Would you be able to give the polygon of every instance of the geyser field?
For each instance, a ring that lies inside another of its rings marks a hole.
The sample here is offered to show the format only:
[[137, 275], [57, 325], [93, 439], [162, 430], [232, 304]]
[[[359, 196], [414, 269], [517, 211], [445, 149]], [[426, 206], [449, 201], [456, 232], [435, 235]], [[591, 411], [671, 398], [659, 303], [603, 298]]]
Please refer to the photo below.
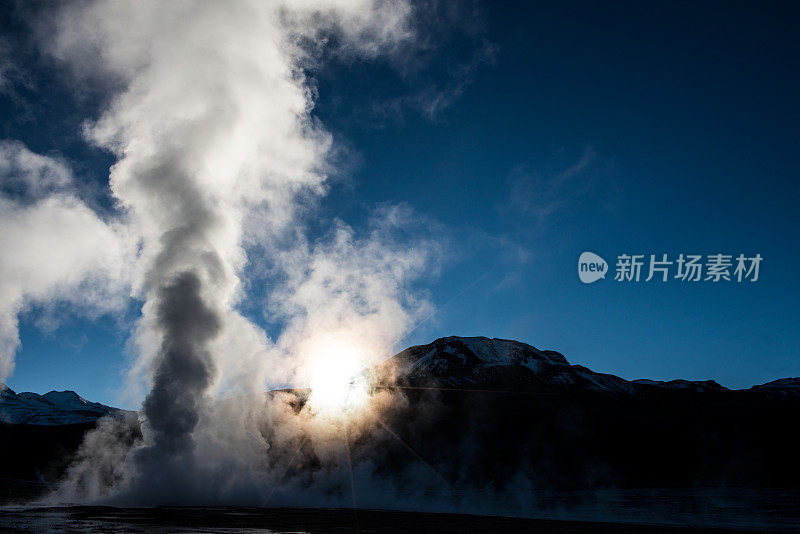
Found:
[[[795, 525], [797, 491], [794, 485], [800, 470], [792, 444], [798, 431], [783, 423], [794, 415], [800, 402], [796, 384], [774, 383], [734, 392], [710, 382], [661, 383], [631, 382], [571, 364], [558, 353], [507, 340], [451, 337], [405, 350], [388, 361], [352, 376], [334, 389], [277, 390], [255, 399], [228, 398], [208, 405], [226, 426], [200, 426], [204, 435], [228, 454], [198, 459], [190, 471], [153, 474], [153, 488], [139, 488], [135, 479], [137, 455], [148, 448], [138, 418], [121, 412], [80, 428], [87, 431], [79, 447], [63, 425], [41, 435], [63, 446], [62, 454], [33, 456], [14, 451], [15, 467], [4, 465], [5, 476], [16, 476], [19, 485], [8, 489], [19, 496], [38, 497], [39, 508], [11, 508], [0, 518], [30, 529], [54, 521], [70, 528], [105, 528], [131, 524], [218, 528], [292, 525], [318, 531], [371, 525], [367, 531], [395, 528], [428, 528], [456, 532], [464, 521], [491, 532], [494, 516], [517, 517], [504, 528], [623, 532], [649, 527], [654, 532], [710, 527], [740, 529], [787, 529]], [[51, 483], [25, 487], [22, 480], [50, 468]], [[364, 509], [446, 513], [438, 516], [368, 513], [358, 520]], [[25, 441], [25, 425], [9, 425], [6, 438]], [[119, 511], [74, 507], [75, 503], [122, 507]], [[71, 442], [70, 461], [53, 467]], [[127, 509], [132, 505], [171, 506], [148, 511]], [[169, 496], [157, 485], [184, 488]], [[485, 519], [465, 519], [463, 513], [485, 515]], [[583, 523], [558, 523], [569, 518]]]
[[0, 531], [55, 531], [670, 532], [791, 531], [800, 529], [799, 378], [797, 247], [790, 238], [800, 232], [797, 142], [800, 43], [794, 5], [554, 2], [500, 4], [481, 0], [66, 0], [58, 3], [9, 0], [0, 14]]

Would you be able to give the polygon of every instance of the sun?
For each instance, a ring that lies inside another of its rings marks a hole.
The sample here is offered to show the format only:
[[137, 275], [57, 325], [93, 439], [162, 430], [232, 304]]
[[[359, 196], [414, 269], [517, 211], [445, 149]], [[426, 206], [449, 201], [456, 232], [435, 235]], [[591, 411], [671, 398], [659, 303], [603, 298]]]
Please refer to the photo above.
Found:
[[367, 380], [361, 373], [365, 364], [363, 353], [356, 344], [351, 344], [341, 341], [327, 342], [312, 358], [309, 403], [311, 408], [321, 414], [328, 415], [344, 415], [351, 413], [365, 404], [369, 396]]

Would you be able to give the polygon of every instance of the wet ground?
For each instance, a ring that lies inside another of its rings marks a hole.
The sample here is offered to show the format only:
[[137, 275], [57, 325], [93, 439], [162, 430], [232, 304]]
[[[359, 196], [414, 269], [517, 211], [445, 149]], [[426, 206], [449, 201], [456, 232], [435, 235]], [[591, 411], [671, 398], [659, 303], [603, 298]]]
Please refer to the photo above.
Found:
[[[470, 533], [534, 533], [569, 534], [587, 533], [612, 534], [654, 533], [665, 534], [697, 533], [766, 532], [760, 527], [719, 528], [696, 526], [685, 526], [557, 520], [384, 511], [327, 509], [253, 508], [222, 507], [216, 508], [186, 507], [144, 508], [82, 507], [7, 507], [0, 509], [0, 530], [7, 532], [153, 532], [157, 533], [188, 532], [222, 533], [243, 532], [282, 533], [294, 532], [323, 533]], [[766, 525], [770, 531], [797, 532], [792, 525]]]

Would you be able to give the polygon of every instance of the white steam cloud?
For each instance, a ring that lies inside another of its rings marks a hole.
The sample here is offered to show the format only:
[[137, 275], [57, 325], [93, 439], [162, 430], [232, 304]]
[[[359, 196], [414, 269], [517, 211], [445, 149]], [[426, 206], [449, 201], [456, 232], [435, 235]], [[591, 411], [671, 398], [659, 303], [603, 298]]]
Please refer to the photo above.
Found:
[[0, 314], [0, 382], [4, 382], [14, 369], [14, 356], [20, 344], [18, 329], [18, 315], [26, 306], [48, 304], [57, 301], [67, 302], [89, 314], [110, 312], [125, 306], [129, 293], [129, 272], [133, 251], [125, 226], [120, 223], [104, 221], [72, 192], [73, 180], [68, 166], [61, 160], [33, 153], [19, 142], [3, 141], [0, 145], [0, 229]]
[[346, 344], [360, 356], [359, 367], [373, 365], [397, 352], [395, 344], [421, 316], [430, 314], [430, 304], [416, 292], [409, 289], [413, 281], [437, 264], [441, 252], [437, 243], [418, 239], [414, 248], [405, 247], [395, 236], [398, 229], [408, 229], [413, 226], [409, 220], [414, 215], [405, 205], [381, 208], [371, 220], [369, 233], [360, 239], [351, 228], [339, 222], [329, 240], [312, 244], [304, 241], [281, 254], [279, 261], [287, 275], [271, 296], [270, 312], [277, 317], [286, 316], [289, 320], [277, 342], [278, 354], [291, 355], [298, 364], [285, 366], [296, 374], [285, 377], [289, 384], [308, 384], [312, 382], [317, 358], [324, 357], [325, 351], [319, 348], [327, 345]]
[[[46, 48], [81, 83], [103, 82], [116, 90], [98, 119], [85, 123], [85, 138], [117, 156], [108, 181], [124, 218], [107, 223], [69, 191], [70, 171], [60, 161], [33, 154], [17, 143], [4, 144], [1, 170], [17, 200], [3, 200], [0, 246], [0, 376], [9, 375], [18, 343], [17, 316], [26, 302], [59, 298], [106, 309], [118, 301], [107, 296], [130, 292], [145, 302], [134, 340], [140, 356], [131, 374], [143, 378], [149, 389], [141, 411], [143, 439], [129, 455], [126, 451], [137, 437], [113, 422], [104, 422], [87, 440], [64, 488], [68, 498], [109, 496], [129, 502], [217, 502], [243, 495], [265, 497], [264, 473], [275, 483], [281, 445], [296, 444], [299, 430], [286, 412], [262, 413], [265, 384], [313, 384], [322, 359], [344, 356], [362, 366], [391, 355], [398, 338], [427, 312], [428, 303], [409, 288], [435, 262], [439, 251], [433, 242], [402, 243], [395, 232], [412, 218], [404, 207], [382, 208], [365, 236], [339, 221], [327, 239], [311, 240], [302, 223], [327, 187], [332, 137], [312, 115], [315, 89], [305, 70], [326, 53], [362, 58], [395, 53], [411, 40], [409, 4], [376, 0], [296, 1], [75, 2], [55, 7]], [[245, 294], [243, 275], [256, 250], [277, 285], [267, 289], [267, 314], [286, 325], [275, 342], [237, 309]], [[331, 454], [320, 441], [317, 453], [341, 471], [341, 450]], [[271, 430], [263, 428], [264, 417], [276, 424]]]

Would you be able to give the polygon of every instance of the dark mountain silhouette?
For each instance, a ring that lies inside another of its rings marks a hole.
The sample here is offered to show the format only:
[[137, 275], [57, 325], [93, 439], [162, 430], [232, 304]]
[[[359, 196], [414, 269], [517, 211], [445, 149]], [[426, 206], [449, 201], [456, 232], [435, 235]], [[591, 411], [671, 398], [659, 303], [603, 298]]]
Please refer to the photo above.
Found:
[[[352, 444], [353, 463], [369, 462], [380, 477], [397, 478], [400, 487], [409, 464], [424, 465], [432, 481], [446, 491], [455, 492], [489, 488], [499, 493], [513, 494], [518, 488], [543, 492], [664, 488], [791, 488], [800, 488], [800, 458], [796, 453], [800, 435], [796, 422], [800, 413], [800, 378], [786, 378], [744, 390], [730, 390], [712, 381], [631, 381], [570, 364], [563, 355], [514, 341], [500, 339], [447, 337], [425, 345], [410, 347], [384, 363], [366, 371], [375, 389], [393, 392], [404, 401], [389, 403], [374, 429], [366, 429]], [[61, 474], [91, 423], [67, 425], [0, 424], [0, 477], [46, 486]], [[290, 402], [296, 411], [302, 410], [308, 396], [308, 390], [288, 390], [267, 396], [268, 402]], [[300, 452], [295, 473], [290, 468], [287, 477], [319, 465], [311, 449]], [[19, 490], [12, 483], [5, 500], [31, 493]]]
[[518, 482], [521, 476], [537, 487], [558, 489], [676, 487], [795, 487], [800, 485], [800, 459], [796, 452], [800, 432], [794, 423], [800, 415], [800, 379], [783, 379], [745, 390], [729, 390], [712, 381], [631, 381], [571, 364], [558, 352], [541, 351], [523, 343], [500, 339], [447, 337], [426, 345], [410, 347], [372, 371], [386, 388], [400, 389], [409, 399], [408, 404], [387, 416], [395, 432], [454, 484], [501, 487]]

